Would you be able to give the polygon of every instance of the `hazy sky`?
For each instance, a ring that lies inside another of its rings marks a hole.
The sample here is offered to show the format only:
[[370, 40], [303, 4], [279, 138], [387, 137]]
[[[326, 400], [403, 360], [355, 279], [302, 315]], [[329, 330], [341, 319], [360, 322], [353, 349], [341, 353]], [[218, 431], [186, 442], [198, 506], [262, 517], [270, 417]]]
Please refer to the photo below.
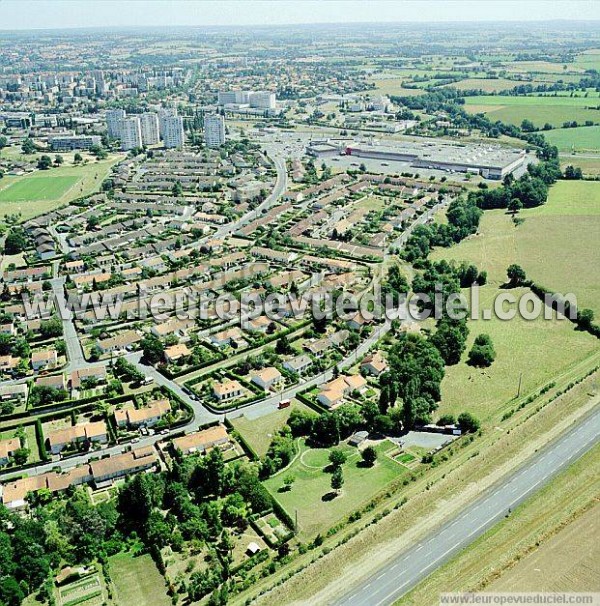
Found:
[[600, 20], [600, 0], [376, 0], [370, 1], [334, 0], [269, 0], [239, 0], [234, 1], [188, 0], [0, 0], [0, 29], [22, 29], [113, 26], [241, 25], [303, 23], [433, 21], [518, 20], [538, 20], [561, 19]]

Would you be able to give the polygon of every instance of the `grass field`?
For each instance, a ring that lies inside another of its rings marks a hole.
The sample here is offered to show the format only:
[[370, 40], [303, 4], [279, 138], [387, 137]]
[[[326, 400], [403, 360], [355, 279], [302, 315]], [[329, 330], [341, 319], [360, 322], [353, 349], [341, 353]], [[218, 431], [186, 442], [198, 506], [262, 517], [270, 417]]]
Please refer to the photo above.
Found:
[[11, 183], [4, 189], [0, 191], [0, 202], [22, 202], [34, 200], [52, 200], [64, 196], [67, 191], [77, 183], [79, 179], [73, 176], [54, 176], [42, 172], [33, 174], [28, 178], [17, 180]]
[[64, 164], [60, 167], [51, 169], [47, 171], [38, 171], [22, 176], [5, 176], [0, 182], [0, 216], [20, 212], [23, 220], [27, 219], [52, 210], [66, 204], [73, 199], [92, 193], [98, 190], [103, 180], [107, 177], [111, 168], [122, 156], [114, 155], [105, 160], [78, 166]]
[[[338, 521], [357, 509], [380, 491], [391, 481], [403, 474], [408, 473], [407, 469], [384, 454], [395, 449], [393, 444], [385, 442], [376, 447], [379, 453], [376, 465], [372, 468], [361, 467], [356, 464], [361, 460], [357, 449], [347, 446], [340, 447], [348, 454], [348, 459], [343, 468], [345, 482], [340, 495], [332, 499], [326, 497], [331, 491], [331, 474], [323, 470], [328, 464], [329, 449], [310, 449], [300, 441], [300, 454], [288, 469], [266, 481], [265, 485], [286, 510], [293, 519], [297, 510], [298, 518], [300, 540], [312, 538], [318, 533], [325, 532]], [[294, 475], [295, 481], [290, 491], [278, 492], [283, 483], [283, 476], [288, 474]]]
[[[593, 126], [591, 127], [583, 127], [563, 129], [556, 129], [544, 133], [546, 140], [551, 144], [557, 146], [560, 151], [570, 151], [573, 149], [576, 151], [596, 151], [600, 150], [600, 126]], [[600, 167], [600, 161], [598, 163]]]
[[524, 96], [512, 97], [487, 95], [465, 98], [465, 109], [474, 113], [484, 113], [494, 120], [499, 120], [519, 126], [524, 119], [531, 120], [535, 126], [542, 127], [546, 122], [556, 127], [560, 127], [564, 122], [575, 120], [580, 123], [590, 119], [596, 123], [600, 121], [600, 110], [588, 108], [600, 105], [598, 98], [571, 97], [559, 96], [555, 97], [543, 96]]
[[509, 90], [526, 82], [501, 78], [469, 78], [464, 80], [446, 85], [443, 87], [451, 87], [460, 90], [482, 90], [490, 93]]
[[561, 166], [563, 170], [569, 165], [581, 168], [584, 175], [589, 176], [600, 176], [600, 156], [594, 157], [586, 157], [573, 155], [564, 153], [566, 154], [560, 154]]
[[289, 408], [277, 410], [272, 413], [252, 419], [243, 415], [231, 420], [234, 427], [256, 452], [261, 457], [265, 455], [272, 440], [273, 435], [286, 424], [287, 420], [294, 409], [298, 409], [308, 411], [308, 407], [297, 400], [293, 400]]
[[[451, 248], [436, 250], [431, 258], [472, 262], [489, 273], [489, 282], [480, 291], [480, 309], [488, 308], [499, 293], [506, 278], [506, 269], [512, 262], [522, 265], [530, 278], [555, 291], [575, 294], [580, 306], [593, 308], [600, 316], [600, 251], [595, 243], [600, 229], [600, 183], [586, 182], [560, 182], [552, 188], [548, 203], [543, 207], [522, 211], [524, 223], [517, 228], [503, 211], [486, 211], [481, 222], [480, 233]], [[598, 341], [585, 333], [575, 331], [572, 323], [565, 320], [524, 320], [517, 315], [512, 321], [502, 321], [494, 317], [490, 321], [474, 320], [469, 322], [470, 331], [467, 352], [477, 334], [484, 332], [491, 336], [497, 353], [496, 361], [486, 370], [474, 369], [463, 362], [448, 368], [442, 384], [442, 398], [440, 412], [458, 412], [467, 409], [490, 421], [497, 421], [501, 406], [516, 394], [519, 378], [522, 374], [522, 392], [529, 392], [545, 384], [562, 371], [580, 362], [598, 349]], [[525, 293], [525, 288], [511, 291], [517, 297]]]
[[130, 554], [120, 554], [109, 558], [111, 577], [114, 583], [116, 596], [115, 603], [121, 606], [169, 606], [171, 602], [167, 595], [163, 580], [150, 555], [146, 554], [135, 558]]
[[396, 606], [431, 606], [439, 604], [439, 593], [457, 591], [598, 591], [600, 587], [597, 565], [600, 552], [597, 538], [600, 527], [599, 505], [590, 508], [600, 495], [600, 476], [597, 471], [600, 464], [600, 446], [595, 448], [552, 481], [538, 493], [517, 508], [509, 518], [502, 521], [448, 563], [435, 572], [408, 594], [396, 602]]

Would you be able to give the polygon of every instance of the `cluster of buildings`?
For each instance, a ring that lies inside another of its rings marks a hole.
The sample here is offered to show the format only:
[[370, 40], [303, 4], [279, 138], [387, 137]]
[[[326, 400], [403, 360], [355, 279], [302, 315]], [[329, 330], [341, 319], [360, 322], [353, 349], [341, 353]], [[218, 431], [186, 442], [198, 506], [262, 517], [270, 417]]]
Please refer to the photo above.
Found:
[[157, 112], [147, 112], [137, 115], [127, 115], [124, 109], [111, 109], [106, 111], [106, 124], [108, 137], [112, 139], [119, 139], [121, 143], [121, 150], [126, 151], [144, 146], [157, 145], [162, 138], [165, 148], [182, 148], [185, 141], [183, 118], [177, 115], [177, 109], [163, 108]]
[[276, 94], [272, 92], [266, 91], [237, 90], [218, 91], [218, 105], [228, 108], [249, 108], [265, 110], [273, 110], [277, 108]]

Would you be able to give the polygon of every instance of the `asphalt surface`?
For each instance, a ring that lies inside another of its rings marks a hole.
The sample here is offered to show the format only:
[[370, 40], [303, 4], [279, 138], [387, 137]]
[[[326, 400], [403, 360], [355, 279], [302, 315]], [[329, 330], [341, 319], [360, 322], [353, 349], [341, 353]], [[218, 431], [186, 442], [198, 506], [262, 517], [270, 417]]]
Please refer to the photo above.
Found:
[[509, 509], [513, 509], [547, 483], [556, 475], [587, 452], [600, 441], [600, 406], [596, 408], [593, 412], [535, 455], [522, 467], [499, 484], [484, 493], [479, 499], [437, 530], [431, 533], [419, 543], [397, 555], [376, 572], [333, 604], [337, 606], [381, 606], [390, 605], [409, 591], [436, 569], [451, 559], [460, 551], [488, 530], [508, 514]]

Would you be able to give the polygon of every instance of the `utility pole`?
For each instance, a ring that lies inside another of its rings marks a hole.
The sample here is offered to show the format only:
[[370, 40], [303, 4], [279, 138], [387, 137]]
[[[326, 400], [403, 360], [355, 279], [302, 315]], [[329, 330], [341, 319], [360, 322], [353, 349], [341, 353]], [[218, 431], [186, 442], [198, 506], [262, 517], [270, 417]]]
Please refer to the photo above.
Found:
[[516, 398], [520, 397], [522, 383], [523, 373], [521, 373], [519, 377], [518, 389]]

